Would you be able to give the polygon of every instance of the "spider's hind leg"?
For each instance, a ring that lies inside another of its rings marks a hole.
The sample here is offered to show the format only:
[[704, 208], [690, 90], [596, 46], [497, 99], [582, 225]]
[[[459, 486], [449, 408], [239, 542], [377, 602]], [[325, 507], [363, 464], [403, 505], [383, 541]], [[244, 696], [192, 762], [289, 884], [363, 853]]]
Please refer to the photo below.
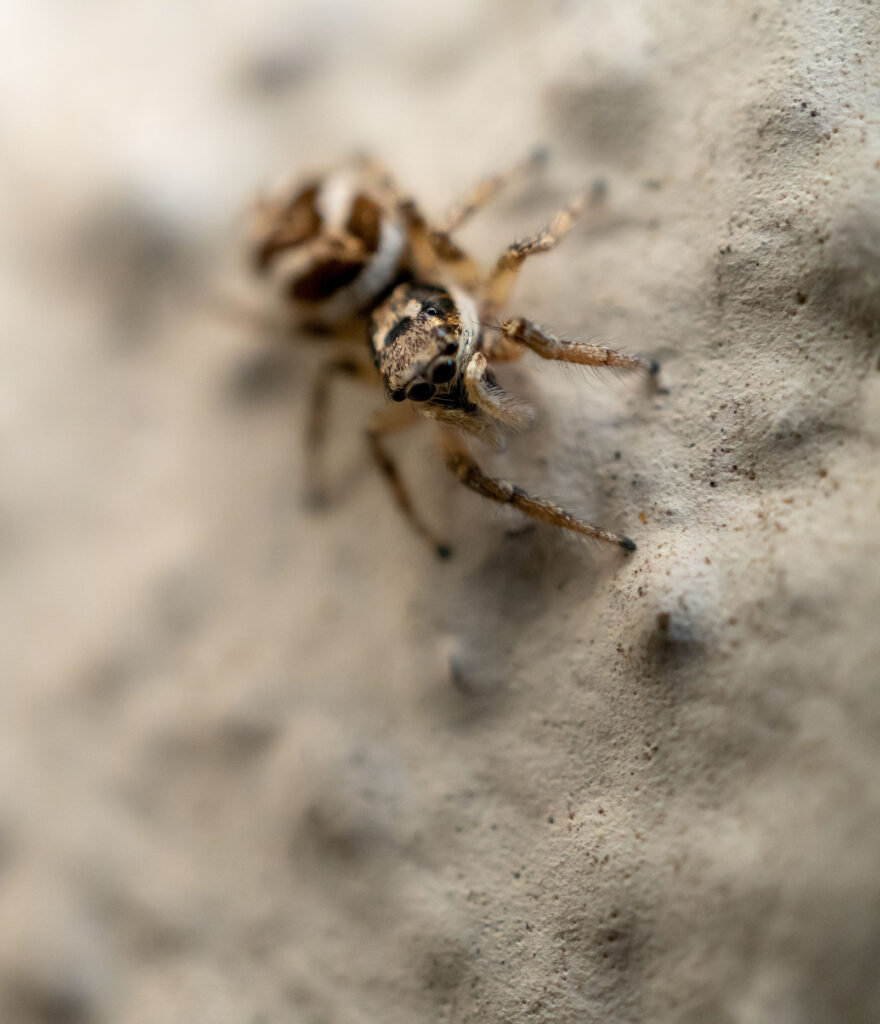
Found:
[[437, 231], [450, 234], [468, 220], [501, 191], [524, 174], [532, 171], [544, 164], [547, 158], [547, 150], [543, 147], [535, 147], [527, 156], [509, 167], [480, 181], [442, 216], [437, 223]]
[[438, 220], [432, 224], [410, 197], [399, 196], [399, 209], [406, 220], [414, 262], [420, 276], [430, 278], [444, 272], [451, 275], [462, 287], [475, 290], [480, 284], [480, 273], [477, 266], [452, 238], [452, 233], [483, 207], [501, 190], [519, 177], [543, 164], [546, 159], [546, 150], [537, 146], [524, 158], [505, 170], [480, 181]]
[[479, 270], [474, 262], [454, 241], [448, 231], [433, 229], [413, 199], [403, 199], [398, 206], [406, 224], [413, 266], [416, 275], [424, 280], [446, 277], [450, 277], [463, 287], [471, 291], [478, 286], [480, 278]]

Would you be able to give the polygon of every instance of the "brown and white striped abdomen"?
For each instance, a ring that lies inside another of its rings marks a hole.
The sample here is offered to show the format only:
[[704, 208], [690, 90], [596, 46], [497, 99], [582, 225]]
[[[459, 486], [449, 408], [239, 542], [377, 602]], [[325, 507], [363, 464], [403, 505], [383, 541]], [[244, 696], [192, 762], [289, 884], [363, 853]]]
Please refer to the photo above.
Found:
[[283, 297], [293, 303], [305, 318], [330, 325], [344, 321], [368, 308], [398, 275], [406, 255], [406, 232], [398, 211], [396, 196], [390, 183], [368, 166], [339, 170], [314, 180], [278, 191], [257, 204], [252, 218], [250, 246], [255, 268], [273, 281]]

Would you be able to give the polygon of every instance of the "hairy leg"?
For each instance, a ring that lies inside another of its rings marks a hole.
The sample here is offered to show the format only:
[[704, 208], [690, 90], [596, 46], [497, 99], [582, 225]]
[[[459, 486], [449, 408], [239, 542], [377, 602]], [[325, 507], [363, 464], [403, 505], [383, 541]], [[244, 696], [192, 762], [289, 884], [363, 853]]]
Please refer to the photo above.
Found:
[[487, 476], [480, 468], [460, 438], [445, 431], [442, 438], [444, 454], [447, 466], [464, 485], [492, 501], [513, 506], [528, 515], [540, 521], [569, 530], [590, 538], [614, 544], [628, 551], [635, 550], [636, 544], [629, 538], [582, 521], [549, 501], [531, 496], [517, 486], [505, 481]]
[[536, 147], [523, 159], [504, 170], [488, 177], [479, 182], [460, 200], [452, 206], [438, 222], [437, 227], [440, 232], [451, 233], [468, 220], [499, 192], [522, 175], [539, 167], [546, 162], [547, 152], [544, 147]]
[[417, 415], [409, 402], [398, 405], [392, 405], [378, 413], [367, 430], [367, 438], [373, 458], [388, 484], [391, 490], [393, 498], [412, 528], [426, 541], [430, 544], [440, 558], [448, 558], [452, 553], [451, 547], [439, 538], [434, 533], [422, 520], [413, 505], [410, 494], [403, 481], [396, 463], [388, 452], [383, 442], [383, 437], [415, 423]]
[[436, 224], [431, 225], [413, 199], [400, 197], [400, 209], [406, 221], [417, 275], [429, 279], [441, 272], [451, 273], [458, 284], [467, 289], [476, 289], [480, 282], [480, 271], [476, 264], [452, 239], [451, 233], [474, 214], [507, 184], [517, 176], [540, 165], [546, 158], [546, 151], [536, 148], [528, 157], [507, 170], [481, 181], [460, 201], [453, 206]]
[[449, 275], [462, 287], [471, 290], [477, 288], [480, 277], [479, 270], [474, 262], [452, 239], [448, 232], [432, 228], [413, 199], [407, 199], [400, 202], [400, 212], [406, 222], [414, 273], [421, 279], [430, 280]]
[[341, 377], [377, 383], [378, 379], [375, 369], [363, 359], [352, 356], [338, 356], [322, 364], [312, 384], [308, 418], [305, 435], [306, 479], [306, 493], [311, 503], [320, 504], [325, 496], [320, 463], [327, 431], [331, 385]]
[[506, 345], [521, 346], [530, 349], [542, 358], [592, 366], [607, 366], [628, 369], [641, 369], [655, 375], [659, 370], [659, 364], [655, 361], [638, 356], [624, 354], [611, 349], [590, 343], [560, 339], [545, 332], [525, 318], [517, 317], [505, 321], [500, 328], [500, 337]]
[[588, 198], [588, 194], [583, 194], [557, 213], [545, 228], [524, 240], [512, 244], [502, 253], [489, 277], [486, 287], [485, 312], [491, 316], [496, 315], [498, 310], [507, 300], [523, 263], [530, 255], [551, 251], [569, 231], [583, 211]]

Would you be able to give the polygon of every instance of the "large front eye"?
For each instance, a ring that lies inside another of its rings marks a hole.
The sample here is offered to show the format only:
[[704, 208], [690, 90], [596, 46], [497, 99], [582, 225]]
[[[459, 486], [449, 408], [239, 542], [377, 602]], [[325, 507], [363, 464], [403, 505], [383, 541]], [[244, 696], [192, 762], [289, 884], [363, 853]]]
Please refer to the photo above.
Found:
[[421, 381], [412, 385], [408, 390], [406, 397], [415, 402], [423, 402], [428, 400], [433, 396], [435, 389], [433, 385], [425, 381]]
[[431, 372], [431, 378], [434, 384], [441, 384], [449, 382], [455, 376], [456, 370], [456, 365], [454, 360], [450, 359], [445, 359], [438, 362], [433, 368]]

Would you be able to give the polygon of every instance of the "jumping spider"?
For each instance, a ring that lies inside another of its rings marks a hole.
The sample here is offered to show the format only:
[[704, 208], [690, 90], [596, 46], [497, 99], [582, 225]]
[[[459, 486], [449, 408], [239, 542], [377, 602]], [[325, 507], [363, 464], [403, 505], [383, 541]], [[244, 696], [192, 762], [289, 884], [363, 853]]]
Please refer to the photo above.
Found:
[[516, 360], [528, 349], [545, 359], [656, 372], [657, 363], [591, 344], [555, 338], [521, 316], [498, 321], [521, 266], [530, 255], [551, 250], [569, 230], [587, 202], [584, 195], [563, 209], [537, 234], [508, 246], [486, 276], [452, 239], [452, 233], [516, 174], [541, 159], [535, 154], [523, 163], [480, 183], [435, 225], [430, 225], [414, 202], [401, 194], [387, 171], [370, 160], [281, 190], [257, 202], [251, 218], [249, 248], [254, 268], [274, 282], [285, 301], [291, 303], [301, 322], [340, 335], [366, 327], [371, 358], [336, 358], [323, 365], [314, 385], [308, 433], [312, 477], [325, 431], [328, 388], [338, 374], [381, 381], [391, 404], [374, 418], [366, 431], [372, 455], [390, 485], [397, 504], [416, 531], [444, 558], [451, 551], [422, 520], [383, 442], [384, 436], [412, 422], [418, 414], [437, 421], [446, 464], [462, 483], [493, 501], [509, 504], [536, 519], [634, 551], [632, 539], [583, 521], [548, 501], [532, 496], [513, 484], [485, 475], [469, 452], [464, 435], [471, 435], [497, 448], [505, 433], [530, 425], [534, 411], [502, 390], [489, 364]]

